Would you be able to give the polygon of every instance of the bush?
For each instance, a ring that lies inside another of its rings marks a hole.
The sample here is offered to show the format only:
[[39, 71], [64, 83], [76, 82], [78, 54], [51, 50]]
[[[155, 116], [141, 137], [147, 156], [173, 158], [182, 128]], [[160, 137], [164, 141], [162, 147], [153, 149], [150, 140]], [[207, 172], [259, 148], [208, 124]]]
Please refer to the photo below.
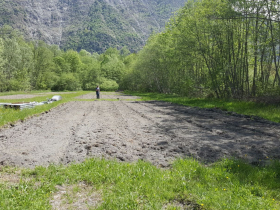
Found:
[[108, 79], [104, 79], [101, 83], [100, 88], [101, 86], [101, 90], [109, 91], [113, 91], [118, 90], [119, 86], [116, 81]]
[[62, 74], [59, 80], [58, 81], [52, 88], [53, 91], [62, 91], [66, 90], [71, 91], [81, 90], [81, 85], [78, 79], [71, 73], [66, 73], [68, 74]]
[[14, 91], [25, 90], [29, 90], [30, 88], [30, 84], [28, 80], [22, 80], [12, 79], [10, 80], [6, 83], [7, 91]]

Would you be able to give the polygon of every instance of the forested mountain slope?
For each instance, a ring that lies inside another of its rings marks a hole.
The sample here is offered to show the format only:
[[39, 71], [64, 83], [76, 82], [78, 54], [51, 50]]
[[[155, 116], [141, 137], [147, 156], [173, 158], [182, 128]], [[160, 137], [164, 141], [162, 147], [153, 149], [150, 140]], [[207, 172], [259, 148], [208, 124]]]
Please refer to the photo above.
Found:
[[22, 31], [28, 39], [35, 40], [41, 39], [45, 41], [49, 44], [56, 44], [60, 46], [64, 49], [73, 49], [77, 50], [84, 49], [91, 52], [102, 52], [109, 47], [120, 47], [127, 46], [132, 51], [138, 51], [144, 44], [148, 37], [153, 31], [157, 32], [162, 30], [170, 17], [174, 11], [183, 6], [186, 0], [90, 0], [50, 0], [46, 1], [40, 0], [0, 0], [0, 26], [7, 24]]

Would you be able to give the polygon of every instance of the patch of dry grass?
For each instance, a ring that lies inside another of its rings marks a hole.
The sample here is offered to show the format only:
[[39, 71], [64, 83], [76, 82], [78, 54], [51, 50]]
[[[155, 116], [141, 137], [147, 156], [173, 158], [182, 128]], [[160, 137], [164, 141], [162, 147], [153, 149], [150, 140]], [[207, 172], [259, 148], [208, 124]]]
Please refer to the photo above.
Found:
[[63, 185], [61, 186], [57, 185], [56, 188], [57, 192], [53, 193], [50, 203], [53, 209], [59, 210], [68, 209], [79, 210], [96, 208], [98, 206], [102, 203], [102, 196], [100, 192], [95, 191], [93, 187], [81, 182], [75, 185]]

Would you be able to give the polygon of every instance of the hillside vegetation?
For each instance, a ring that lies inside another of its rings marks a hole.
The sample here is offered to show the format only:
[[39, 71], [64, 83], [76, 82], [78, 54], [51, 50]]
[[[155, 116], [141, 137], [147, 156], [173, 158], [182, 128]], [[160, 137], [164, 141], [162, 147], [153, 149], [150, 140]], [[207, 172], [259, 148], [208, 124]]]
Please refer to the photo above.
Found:
[[161, 1], [155, 0], [149, 1], [145, 0], [141, 1], [121, 0], [110, 1], [106, 0], [56, 0], [48, 1], [38, 0], [34, 1], [22, 0], [0, 0], [0, 27], [6, 24], [11, 26], [15, 29], [19, 29], [25, 36], [29, 40], [42, 40], [49, 44], [55, 44], [66, 50], [71, 49], [79, 51], [84, 49], [90, 52], [95, 52], [102, 53], [110, 47], [121, 49], [123, 46], [127, 46], [130, 51], [135, 52], [141, 49], [149, 36], [153, 31], [157, 32], [162, 31], [173, 12], [183, 6], [186, 0]]

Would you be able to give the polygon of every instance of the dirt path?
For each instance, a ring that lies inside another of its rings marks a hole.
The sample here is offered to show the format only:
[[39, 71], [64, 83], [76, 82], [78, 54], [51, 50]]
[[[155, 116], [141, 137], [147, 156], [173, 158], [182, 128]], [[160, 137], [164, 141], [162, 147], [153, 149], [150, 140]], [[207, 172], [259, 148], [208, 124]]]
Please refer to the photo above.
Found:
[[[202, 109], [186, 107], [163, 102], [150, 101], [152, 102], [130, 101], [125, 99], [136, 99], [128, 96], [105, 95], [107, 99], [118, 99], [114, 101], [101, 100], [97, 101], [89, 101], [71, 102], [58, 107], [47, 113], [18, 124], [11, 128], [0, 131], [0, 165], [14, 165], [26, 167], [33, 167], [37, 165], [47, 165], [51, 163], [60, 163], [81, 162], [88, 157], [102, 157], [116, 159], [123, 161], [136, 161], [141, 158], [161, 167], [167, 167], [177, 157], [191, 156], [206, 162], [213, 162], [221, 158], [234, 156], [244, 158], [253, 163], [265, 162], [269, 158], [275, 158], [280, 159], [280, 125], [259, 119], [251, 119], [244, 116], [220, 111], [213, 109]], [[89, 94], [82, 97], [88, 99], [95, 98], [94, 94]]]

